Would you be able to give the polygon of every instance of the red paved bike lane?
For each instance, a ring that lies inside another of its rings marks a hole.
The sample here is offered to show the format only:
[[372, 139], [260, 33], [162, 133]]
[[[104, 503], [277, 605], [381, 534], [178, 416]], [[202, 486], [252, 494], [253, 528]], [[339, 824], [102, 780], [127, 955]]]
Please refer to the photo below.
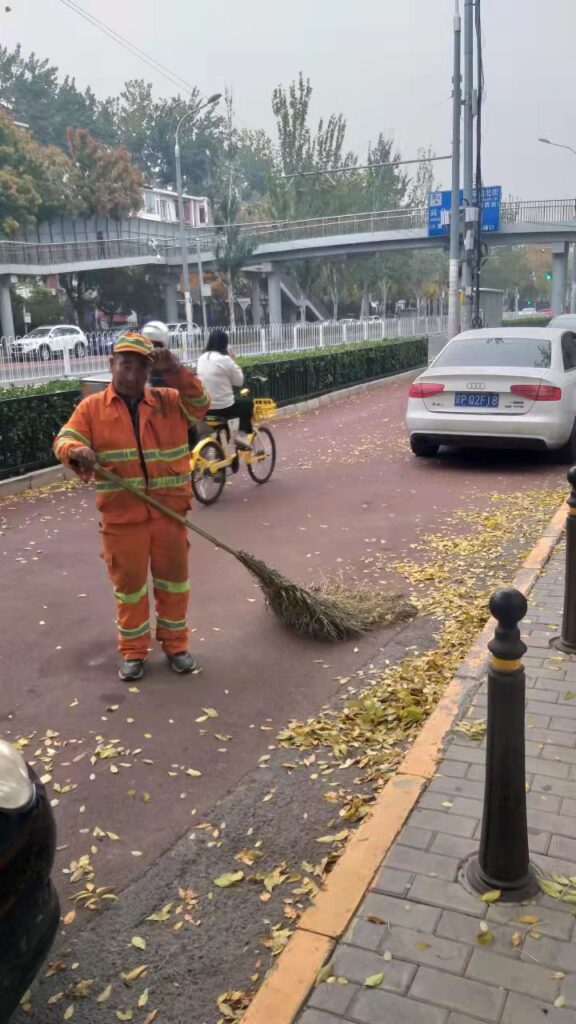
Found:
[[[335, 647], [298, 639], [282, 628], [265, 610], [259, 590], [239, 563], [192, 536], [191, 557], [193, 647], [204, 667], [198, 676], [179, 678], [168, 671], [157, 649], [151, 656], [147, 677], [134, 690], [117, 680], [113, 602], [99, 554], [97, 518], [90, 488], [80, 488], [0, 506], [2, 598], [0, 725], [3, 736], [30, 738], [24, 753], [50, 781], [59, 831], [57, 882], [69, 896], [68, 881], [62, 870], [97, 843], [96, 884], [122, 887], [149, 866], [249, 772], [274, 741], [275, 731], [290, 719], [313, 713], [338, 690], [338, 678], [371, 661], [391, 632]], [[556, 484], [563, 470], [543, 459], [509, 456], [453, 456], [429, 462], [412, 457], [402, 428], [407, 381], [400, 378], [310, 413], [279, 421], [275, 428], [279, 457], [276, 474], [265, 487], [257, 487], [243, 473], [233, 478], [216, 507], [194, 509], [195, 520], [231, 544], [249, 550], [298, 581], [309, 583], [342, 571], [345, 578], [377, 580], [374, 557], [385, 550], [395, 557], [408, 551], [421, 527], [434, 531], [454, 509], [482, 501], [486, 493]], [[120, 839], [93, 836], [95, 828]]]

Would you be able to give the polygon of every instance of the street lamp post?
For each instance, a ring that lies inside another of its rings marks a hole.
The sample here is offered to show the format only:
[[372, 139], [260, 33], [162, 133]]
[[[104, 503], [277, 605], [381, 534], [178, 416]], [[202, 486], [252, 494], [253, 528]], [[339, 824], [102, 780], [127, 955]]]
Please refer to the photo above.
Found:
[[[222, 94], [218, 93], [211, 96], [204, 102], [186, 113], [180, 120], [176, 128], [175, 137], [175, 149], [176, 181], [178, 200], [178, 211], [182, 269], [185, 304], [185, 312], [187, 327], [187, 335], [189, 339], [193, 328], [193, 314], [190, 288], [187, 245], [185, 228], [183, 191], [179, 139], [179, 133], [183, 124], [192, 117], [196, 116], [201, 110], [218, 102]], [[202, 284], [203, 276], [202, 272], [200, 248], [198, 243], [197, 248], [197, 255], [199, 270], [199, 277], [204, 325], [205, 331], [207, 327], [206, 312]]]
[[[570, 313], [576, 313], [576, 243], [572, 243], [572, 271], [570, 295]], [[576, 148], [566, 144], [561, 144], [550, 140], [544, 137], [539, 137], [538, 141], [545, 144], [558, 148], [565, 149], [576, 155]]]

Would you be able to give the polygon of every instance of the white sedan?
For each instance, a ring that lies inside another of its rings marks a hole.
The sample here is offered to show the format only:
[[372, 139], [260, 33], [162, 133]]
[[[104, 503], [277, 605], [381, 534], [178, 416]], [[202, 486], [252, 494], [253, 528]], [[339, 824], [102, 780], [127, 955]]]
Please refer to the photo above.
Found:
[[456, 335], [441, 351], [432, 363], [410, 386], [406, 420], [412, 452], [417, 456], [434, 457], [442, 445], [463, 447], [522, 448], [537, 450], [560, 450], [569, 461], [576, 462], [576, 333], [556, 328], [509, 327], [505, 328], [485, 328]]

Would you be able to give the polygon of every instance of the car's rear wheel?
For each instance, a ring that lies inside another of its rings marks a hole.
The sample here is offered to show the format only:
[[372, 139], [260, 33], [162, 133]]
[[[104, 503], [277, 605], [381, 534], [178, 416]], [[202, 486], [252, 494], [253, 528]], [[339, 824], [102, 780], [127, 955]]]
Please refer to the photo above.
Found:
[[414, 435], [410, 437], [410, 446], [413, 454], [419, 457], [433, 458], [437, 455], [440, 445], [430, 439]]
[[82, 341], [78, 341], [75, 345], [74, 350], [74, 354], [76, 358], [81, 358], [85, 356], [86, 352], [86, 344]]
[[51, 350], [49, 346], [45, 344], [39, 346], [38, 353], [38, 359], [45, 362], [49, 361], [51, 357]]

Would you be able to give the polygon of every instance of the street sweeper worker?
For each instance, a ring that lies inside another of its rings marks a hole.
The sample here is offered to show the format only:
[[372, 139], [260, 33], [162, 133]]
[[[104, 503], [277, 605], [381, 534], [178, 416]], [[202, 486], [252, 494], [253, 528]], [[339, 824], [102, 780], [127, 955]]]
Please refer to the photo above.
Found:
[[[142, 678], [150, 644], [148, 573], [150, 566], [156, 607], [156, 639], [161, 643], [171, 668], [179, 674], [193, 671], [196, 662], [188, 650], [187, 610], [189, 593], [188, 538], [185, 527], [145, 505], [142, 501], [107, 480], [99, 480], [95, 469], [98, 463], [182, 515], [191, 505], [188, 426], [205, 415], [210, 403], [204, 386], [191, 370], [184, 368], [167, 348], [155, 348], [148, 337], [129, 331], [118, 338], [111, 359], [112, 382], [105, 390], [90, 395], [81, 401], [56, 437], [53, 450], [59, 460], [73, 469], [84, 480], [96, 479], [96, 502], [101, 518], [102, 555], [114, 588], [117, 605], [118, 645], [121, 658], [119, 677], [126, 682]], [[146, 385], [151, 368], [162, 374], [167, 386], [157, 389]]]

